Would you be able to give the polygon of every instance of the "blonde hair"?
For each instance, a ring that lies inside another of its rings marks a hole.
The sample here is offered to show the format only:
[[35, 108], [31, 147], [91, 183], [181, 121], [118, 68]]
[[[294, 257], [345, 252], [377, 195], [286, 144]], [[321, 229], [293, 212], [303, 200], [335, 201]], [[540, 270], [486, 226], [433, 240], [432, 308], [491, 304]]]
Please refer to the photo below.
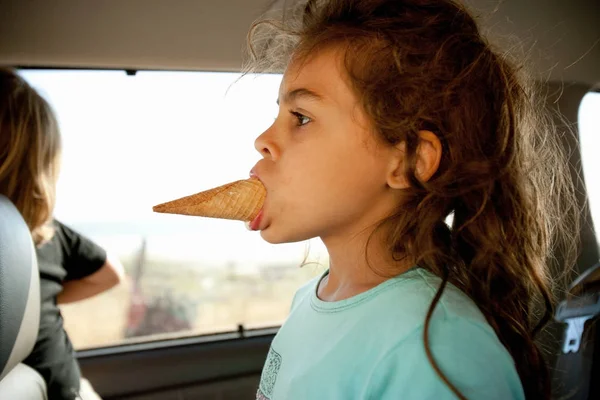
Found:
[[39, 245], [53, 237], [52, 217], [55, 201], [55, 189], [59, 171], [61, 142], [57, 121], [49, 104], [22, 78], [10, 69], [0, 68], [0, 193], [9, 198], [19, 210], [30, 229], [34, 242]]

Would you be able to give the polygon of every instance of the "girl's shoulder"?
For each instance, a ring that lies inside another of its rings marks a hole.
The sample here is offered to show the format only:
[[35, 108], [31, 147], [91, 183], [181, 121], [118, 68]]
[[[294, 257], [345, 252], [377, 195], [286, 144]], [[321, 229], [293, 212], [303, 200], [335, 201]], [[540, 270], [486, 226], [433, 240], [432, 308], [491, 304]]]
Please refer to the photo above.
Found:
[[[422, 268], [415, 268], [384, 283], [384, 287], [364, 305], [362, 310], [357, 309], [358, 317], [368, 322], [367, 325], [381, 326], [381, 335], [385, 336], [390, 332], [394, 332], [389, 339], [390, 344], [423, 329], [426, 317], [433, 300], [442, 282], [440, 278]], [[442, 327], [455, 329], [464, 329], [472, 333], [474, 331], [489, 338], [495, 342], [499, 342], [495, 333], [478, 307], [470, 297], [452, 284], [447, 284], [439, 301], [435, 306], [430, 323], [430, 329], [434, 330]]]
[[[451, 381], [470, 399], [503, 399], [507, 398], [522, 399], [523, 395], [521, 384], [512, 358], [472, 299], [452, 284], [448, 284], [435, 309], [428, 327], [429, 346], [438, 365]], [[430, 305], [442, 282], [440, 278], [419, 267], [411, 271], [389, 290], [381, 294], [376, 309], [383, 311], [367, 325], [379, 327], [377, 337], [380, 344], [379, 360], [373, 374], [373, 387], [385, 387], [379, 380], [388, 378], [392, 373], [397, 381], [411, 381], [415, 383], [405, 394], [405, 398], [454, 398], [433, 370], [425, 351], [425, 319]], [[373, 398], [385, 398], [377, 392]]]
[[[382, 300], [394, 304], [404, 310], [415, 314], [420, 317], [425, 316], [442, 283], [442, 279], [423, 268], [417, 267], [398, 277], [398, 284], [383, 295], [388, 297]], [[434, 312], [434, 318], [439, 319], [448, 319], [457, 318], [470, 320], [474, 322], [487, 324], [486, 320], [476, 304], [470, 297], [455, 286], [449, 282], [445, 287]]]

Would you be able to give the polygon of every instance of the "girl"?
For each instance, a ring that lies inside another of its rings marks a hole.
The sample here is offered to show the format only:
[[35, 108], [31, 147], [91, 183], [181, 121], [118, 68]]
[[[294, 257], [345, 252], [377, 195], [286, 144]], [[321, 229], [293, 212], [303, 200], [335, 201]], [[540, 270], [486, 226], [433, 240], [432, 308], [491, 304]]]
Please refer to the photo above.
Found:
[[[537, 112], [543, 105], [504, 53], [495, 52], [479, 31], [472, 17], [463, 6], [451, 0], [308, 0], [283, 20], [260, 20], [251, 31], [252, 71], [286, 68], [278, 97], [279, 113], [274, 123], [254, 143], [262, 157], [251, 173], [263, 182], [268, 192], [264, 208], [253, 224], [270, 243], [291, 242], [321, 237], [331, 257], [329, 270], [296, 292], [290, 315], [272, 343], [258, 390], [257, 399], [526, 399], [550, 397], [550, 382], [542, 353], [533, 340], [552, 314], [552, 295], [547, 263], [560, 238], [569, 237], [561, 242], [571, 256], [577, 228], [575, 199], [557, 133], [552, 131], [546, 116]], [[453, 216], [451, 227], [444, 221]]]
[[118, 283], [124, 275], [123, 268], [119, 261], [108, 258], [104, 250], [88, 239], [52, 218], [59, 169], [61, 140], [56, 119], [48, 103], [18, 75], [11, 70], [0, 68], [0, 192], [12, 201], [19, 210], [30, 229], [36, 248], [40, 276], [41, 314], [38, 337], [32, 352], [24, 362], [41, 374], [46, 383], [50, 400], [99, 399], [87, 380], [81, 378], [73, 347], [63, 326], [63, 322], [58, 305], [88, 298], [109, 289]]

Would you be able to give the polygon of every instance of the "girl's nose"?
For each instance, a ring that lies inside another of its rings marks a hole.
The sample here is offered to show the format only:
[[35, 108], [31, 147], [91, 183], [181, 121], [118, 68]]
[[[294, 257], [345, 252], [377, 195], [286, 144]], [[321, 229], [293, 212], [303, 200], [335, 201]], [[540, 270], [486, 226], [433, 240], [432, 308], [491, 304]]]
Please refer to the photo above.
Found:
[[272, 126], [256, 138], [254, 145], [256, 150], [260, 153], [263, 158], [268, 158], [273, 159], [277, 157], [277, 147], [273, 139], [271, 129], [272, 131]]

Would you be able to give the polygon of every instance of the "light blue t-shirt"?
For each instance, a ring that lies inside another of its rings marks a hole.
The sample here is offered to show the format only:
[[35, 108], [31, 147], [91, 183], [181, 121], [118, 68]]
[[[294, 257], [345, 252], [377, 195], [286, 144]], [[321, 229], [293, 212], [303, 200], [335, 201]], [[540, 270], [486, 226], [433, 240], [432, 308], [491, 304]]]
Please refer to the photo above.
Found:
[[[363, 293], [342, 301], [326, 302], [319, 299], [316, 294], [318, 283], [327, 273], [303, 286], [295, 295], [290, 315], [273, 340], [262, 374], [256, 400], [338, 400], [367, 399], [371, 400], [426, 399], [444, 400], [456, 398], [434, 371], [426, 356], [423, 340], [423, 331], [425, 316], [441, 280], [424, 269], [415, 268]], [[453, 384], [470, 400], [497, 400], [524, 399], [524, 393], [512, 358], [472, 300], [453, 285], [448, 285], [433, 315], [430, 326], [430, 343], [433, 355], [441, 369]]]

